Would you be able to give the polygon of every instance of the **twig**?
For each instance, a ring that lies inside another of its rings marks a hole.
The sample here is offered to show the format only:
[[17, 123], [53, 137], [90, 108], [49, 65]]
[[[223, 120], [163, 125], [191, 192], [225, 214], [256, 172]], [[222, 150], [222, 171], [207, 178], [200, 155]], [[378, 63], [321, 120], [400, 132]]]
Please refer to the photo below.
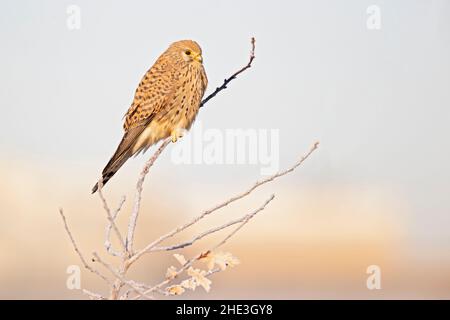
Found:
[[[156, 251], [170, 251], [180, 249], [189, 246], [193, 244], [197, 241], [209, 235], [239, 223], [241, 223], [239, 227], [231, 234], [231, 236], [259, 212], [264, 209], [267, 204], [275, 198], [273, 194], [264, 204], [263, 206], [252, 212], [243, 216], [243, 217], [233, 220], [222, 225], [208, 230], [196, 236], [189, 241], [170, 246], [154, 247], [151, 251], [155, 252]], [[221, 246], [224, 242], [220, 244]]]
[[59, 211], [60, 214], [64, 225], [65, 230], [69, 237], [73, 247], [75, 251], [79, 257], [84, 267], [91, 272], [95, 274], [111, 285], [112, 284], [110, 280], [96, 269], [95, 269], [87, 263], [77, 245], [71, 232], [69, 228], [62, 208], [60, 208]]
[[107, 218], [109, 222], [114, 230], [123, 250], [123, 255], [125, 255], [127, 251], [127, 248], [124, 241], [122, 236], [117, 226], [111, 213], [110, 209], [104, 196], [102, 191], [103, 185], [103, 178], [100, 178], [98, 182], [98, 193], [101, 200], [103, 204], [104, 209], [107, 215]]
[[135, 198], [134, 207], [132, 212], [130, 218], [128, 226], [128, 231], [126, 243], [127, 252], [132, 253], [133, 249], [133, 242], [136, 225], [140, 207], [141, 197], [142, 199], [143, 184], [146, 176], [152, 166], [163, 151], [168, 145], [172, 140], [169, 138], [165, 140], [153, 155], [146, 163], [140, 175], [139, 179], [137, 183], [136, 188], [137, 189]]
[[90, 299], [97, 300], [106, 300], [106, 298], [99, 294], [91, 292], [91, 291], [84, 289], [82, 289], [82, 292], [90, 297]]
[[[119, 252], [115, 251], [112, 247], [111, 241], [110, 239], [111, 235], [112, 223], [108, 223], [106, 230], [105, 237], [105, 241], [104, 245], [108, 253], [112, 254], [111, 255], [119, 257], [123, 255]], [[120, 211], [121, 211], [122, 207], [126, 200], [126, 196], [123, 196], [120, 202], [118, 207], [115, 211], [112, 216], [112, 219], [115, 221]]]
[[208, 101], [214, 97], [221, 91], [227, 88], [227, 86], [232, 80], [236, 79], [237, 76], [246, 70], [250, 68], [252, 63], [255, 58], [255, 38], [253, 37], [252, 36], [251, 41], [252, 49], [251, 49], [249, 62], [242, 68], [236, 72], [230, 77], [224, 80], [223, 84], [219, 87], [216, 88], [214, 92], [210, 94], [204, 99], [202, 101], [200, 104], [199, 108], [202, 108]]
[[118, 279], [123, 283], [128, 285], [129, 286], [138, 293], [144, 297], [148, 299], [153, 299], [153, 297], [147, 295], [146, 293], [136, 286], [135, 286], [133, 282], [126, 279], [109, 264], [102, 260], [96, 252], [94, 252], [93, 255], [95, 259], [99, 262], [107, 269]]
[[224, 244], [233, 236], [245, 225], [249, 222], [249, 220], [253, 218], [256, 214], [265, 209], [266, 206], [274, 199], [275, 195], [272, 194], [270, 198], [266, 200], [266, 202], [259, 208], [252, 213], [246, 216], [246, 217], [240, 225], [236, 228], [228, 235], [218, 244], [209, 251], [213, 251]]

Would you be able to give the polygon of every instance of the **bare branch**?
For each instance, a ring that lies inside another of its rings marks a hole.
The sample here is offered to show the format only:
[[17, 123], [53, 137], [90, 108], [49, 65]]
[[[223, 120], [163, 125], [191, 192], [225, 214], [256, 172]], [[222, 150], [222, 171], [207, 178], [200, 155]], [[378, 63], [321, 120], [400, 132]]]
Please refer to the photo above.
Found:
[[257, 213], [263, 210], [264, 210], [268, 203], [269, 203], [274, 199], [275, 195], [272, 194], [270, 198], [266, 200], [264, 204], [252, 213], [248, 215], [247, 215], [240, 225], [236, 228], [218, 244], [209, 251], [213, 251], [224, 244], [233, 236], [245, 225], [249, 222], [249, 220], [253, 218]]
[[107, 300], [106, 298], [99, 294], [91, 292], [91, 291], [84, 289], [82, 289], [82, 291], [85, 295], [89, 296], [90, 299], [95, 300]]
[[135, 198], [134, 207], [129, 220], [126, 247], [128, 252], [132, 253], [133, 249], [133, 242], [136, 225], [139, 212], [141, 199], [142, 197], [143, 185], [145, 178], [149, 171], [149, 170], [153, 165], [157, 159], [171, 141], [169, 137], [160, 146], [153, 155], [146, 163], [140, 175], [139, 179], [137, 183], [136, 188], [137, 189]]
[[65, 230], [68, 235], [73, 247], [75, 251], [79, 257], [84, 267], [91, 272], [95, 274], [111, 285], [112, 284], [110, 280], [96, 269], [95, 269], [87, 263], [77, 245], [71, 232], [69, 228], [62, 208], [60, 208], [59, 211], [60, 214], [64, 225]]
[[138, 293], [144, 297], [148, 299], [152, 299], [154, 298], [150, 296], [146, 294], [146, 293], [136, 286], [135, 286], [133, 282], [126, 279], [109, 264], [102, 260], [96, 252], [94, 252], [93, 255], [95, 258], [95, 260], [99, 262], [107, 269], [118, 279], [123, 283], [128, 285], [129, 286]]
[[[106, 226], [105, 241], [104, 246], [109, 254], [119, 257], [122, 256], [122, 253], [115, 251], [112, 246], [110, 238], [111, 238], [111, 235], [112, 223], [108, 223], [107, 228]], [[115, 221], [124, 204], [126, 200], [126, 196], [122, 196], [121, 200], [118, 207], [115, 211], [112, 216], [112, 219]]]
[[209, 95], [204, 99], [202, 101], [200, 104], [199, 108], [202, 108], [208, 101], [214, 97], [221, 91], [227, 88], [227, 85], [233, 80], [240, 74], [251, 67], [252, 63], [255, 58], [255, 38], [253, 37], [252, 36], [251, 41], [252, 49], [251, 49], [249, 62], [242, 68], [236, 72], [231, 76], [228, 78], [224, 80], [223, 84], [219, 87], [216, 88], [214, 92]]
[[243, 216], [243, 217], [236, 219], [217, 227], [208, 230], [196, 236], [192, 240], [188, 241], [178, 244], [170, 246], [155, 247], [150, 251], [170, 251], [180, 249], [191, 245], [197, 241], [209, 235], [217, 232], [236, 224], [241, 223], [239, 227], [235, 229], [235, 231], [227, 237], [223, 243], [221, 241], [220, 246], [227, 240], [235, 233], [245, 224], [259, 212], [263, 210], [269, 202], [275, 198], [273, 194], [261, 207], [250, 213]]
[[103, 178], [100, 178], [98, 182], [98, 193], [101, 200], [103, 204], [104, 209], [107, 215], [107, 218], [110, 224], [114, 230], [123, 250], [123, 255], [125, 255], [127, 251], [127, 249], [125, 243], [121, 234], [117, 226], [111, 213], [110, 209], [104, 196], [102, 191], [103, 185]]

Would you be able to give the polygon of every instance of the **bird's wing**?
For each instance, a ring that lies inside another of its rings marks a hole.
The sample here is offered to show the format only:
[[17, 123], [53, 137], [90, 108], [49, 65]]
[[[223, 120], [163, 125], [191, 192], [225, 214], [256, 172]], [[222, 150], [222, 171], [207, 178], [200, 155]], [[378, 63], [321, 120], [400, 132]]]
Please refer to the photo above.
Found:
[[174, 90], [175, 84], [175, 73], [172, 67], [168, 63], [164, 63], [164, 55], [158, 59], [154, 65], [144, 76], [136, 90], [134, 99], [131, 106], [125, 115], [124, 128], [125, 132], [127, 132], [134, 128], [142, 126], [146, 127], [149, 123], [149, 119], [153, 119], [156, 114], [162, 109], [169, 99]]
[[164, 63], [161, 57], [145, 75], [141, 81], [136, 91], [133, 103], [125, 115], [124, 128], [125, 132], [121, 142], [118, 147], [115, 153], [103, 171], [104, 174], [111, 170], [111, 168], [120, 167], [132, 154], [133, 148], [139, 137], [145, 129], [159, 112], [163, 109], [173, 91], [175, 82], [173, 78], [174, 74], [169, 64]]

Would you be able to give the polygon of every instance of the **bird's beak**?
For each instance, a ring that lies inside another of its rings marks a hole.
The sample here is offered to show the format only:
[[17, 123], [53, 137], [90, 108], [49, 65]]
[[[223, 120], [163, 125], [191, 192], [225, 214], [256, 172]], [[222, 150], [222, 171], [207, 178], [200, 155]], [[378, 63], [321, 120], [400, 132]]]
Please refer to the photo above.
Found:
[[203, 61], [202, 55], [200, 54], [198, 54], [194, 59], [199, 62], [202, 63]]

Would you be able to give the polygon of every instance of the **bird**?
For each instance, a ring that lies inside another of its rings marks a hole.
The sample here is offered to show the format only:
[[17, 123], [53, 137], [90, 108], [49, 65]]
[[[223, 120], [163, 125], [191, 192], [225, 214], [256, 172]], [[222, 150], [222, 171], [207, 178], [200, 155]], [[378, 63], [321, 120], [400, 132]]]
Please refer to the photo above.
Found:
[[[207, 76], [203, 64], [202, 50], [199, 44], [192, 40], [181, 40], [173, 43], [159, 57], [153, 65], [144, 75], [137, 88], [131, 105], [124, 116], [124, 134], [114, 154], [102, 171], [102, 182], [104, 186], [129, 158], [143, 152], [161, 140], [171, 137], [173, 143], [183, 136], [184, 132], [190, 129], [196, 117], [208, 83]], [[92, 194], [98, 190], [98, 182], [92, 189]]]

